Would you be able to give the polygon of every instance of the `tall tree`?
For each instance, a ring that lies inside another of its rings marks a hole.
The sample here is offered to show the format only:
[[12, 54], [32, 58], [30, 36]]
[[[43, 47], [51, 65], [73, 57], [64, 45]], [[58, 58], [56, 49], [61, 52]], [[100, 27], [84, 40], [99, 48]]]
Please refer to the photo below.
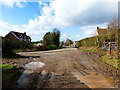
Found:
[[44, 35], [43, 39], [43, 43], [44, 45], [48, 45], [53, 44], [53, 35], [49, 32], [48, 32]]
[[54, 28], [53, 31], [53, 41], [56, 46], [59, 46], [60, 42], [60, 31], [56, 28]]
[[50, 45], [55, 44], [53, 45], [59, 46], [60, 40], [60, 31], [58, 29], [54, 28], [53, 31], [54, 32], [48, 32], [44, 35], [43, 40], [43, 44], [46, 45]]
[[67, 39], [65, 43], [66, 46], [68, 46], [74, 43], [73, 42], [73, 41], [69, 39]]

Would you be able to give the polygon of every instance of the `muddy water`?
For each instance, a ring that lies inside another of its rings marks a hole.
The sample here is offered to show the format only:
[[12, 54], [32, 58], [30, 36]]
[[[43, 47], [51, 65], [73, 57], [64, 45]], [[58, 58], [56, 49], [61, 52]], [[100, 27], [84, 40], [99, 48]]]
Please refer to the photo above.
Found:
[[74, 77], [76, 77], [76, 79], [80, 80], [80, 81], [85, 83], [89, 88], [115, 88], [115, 86], [114, 81], [110, 78], [104, 76], [95, 72], [89, 72], [89, 74], [87, 75], [83, 75], [79, 72], [73, 72]]
[[20, 77], [17, 82], [18, 82], [18, 86], [16, 87], [21, 88], [25, 88], [29, 86], [31, 82], [32, 83], [33, 82], [35, 77], [39, 75], [38, 74], [34, 74], [34, 72], [38, 70], [44, 66], [45, 64], [41, 62], [31, 62], [27, 64], [24, 65], [26, 66], [23, 66], [25, 69], [21, 76]]
[[27, 87], [31, 80], [31, 75], [33, 72], [34, 71], [25, 70], [22, 74], [20, 78], [19, 78], [17, 82], [18, 82], [18, 86], [16, 87], [20, 88], [24, 88]]

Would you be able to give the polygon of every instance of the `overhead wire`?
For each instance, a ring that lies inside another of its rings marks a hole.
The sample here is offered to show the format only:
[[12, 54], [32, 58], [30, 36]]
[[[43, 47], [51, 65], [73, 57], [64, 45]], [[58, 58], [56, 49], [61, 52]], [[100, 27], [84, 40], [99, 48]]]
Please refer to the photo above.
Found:
[[34, 4], [33, 6], [31, 2], [28, 2], [33, 9], [40, 15], [41, 15], [38, 9], [34, 7]]
[[[33, 9], [40, 15], [41, 15], [41, 14], [37, 8], [30, 2], [28, 2]], [[45, 18], [45, 21], [49, 23], [50, 26], [54, 29], [55, 28], [53, 24], [48, 22]]]

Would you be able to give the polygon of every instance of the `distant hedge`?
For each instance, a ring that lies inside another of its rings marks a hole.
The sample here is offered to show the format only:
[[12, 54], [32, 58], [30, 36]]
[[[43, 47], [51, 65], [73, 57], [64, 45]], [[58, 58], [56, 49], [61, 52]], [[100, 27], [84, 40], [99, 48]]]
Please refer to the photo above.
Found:
[[118, 35], [116, 34], [111, 34], [107, 35], [103, 35], [95, 36], [83, 39], [79, 41], [77, 41], [77, 47], [83, 47], [81, 46], [89, 47], [94, 46], [101, 47], [102, 43], [105, 42], [115, 42], [117, 38]]

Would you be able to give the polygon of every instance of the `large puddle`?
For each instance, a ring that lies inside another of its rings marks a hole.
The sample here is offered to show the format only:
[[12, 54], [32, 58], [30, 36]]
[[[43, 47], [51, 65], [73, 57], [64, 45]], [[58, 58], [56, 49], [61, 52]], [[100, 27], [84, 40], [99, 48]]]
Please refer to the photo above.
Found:
[[76, 78], [82, 82], [83, 82], [90, 88], [115, 88], [115, 84], [113, 80], [110, 78], [104, 76], [100, 74], [98, 74], [95, 72], [88, 72], [91, 74], [85, 75], [85, 76], [80, 74], [80, 72], [73, 72], [73, 74]]
[[35, 70], [37, 70], [43, 67], [45, 64], [41, 62], [31, 62], [27, 64], [24, 65], [26, 66], [23, 66], [25, 69], [21, 76], [20, 77], [17, 82], [18, 82], [18, 86], [16, 87], [21, 88], [26, 88], [28, 85], [29, 87], [29, 85], [32, 81], [34, 77], [34, 74], [33, 74]]

